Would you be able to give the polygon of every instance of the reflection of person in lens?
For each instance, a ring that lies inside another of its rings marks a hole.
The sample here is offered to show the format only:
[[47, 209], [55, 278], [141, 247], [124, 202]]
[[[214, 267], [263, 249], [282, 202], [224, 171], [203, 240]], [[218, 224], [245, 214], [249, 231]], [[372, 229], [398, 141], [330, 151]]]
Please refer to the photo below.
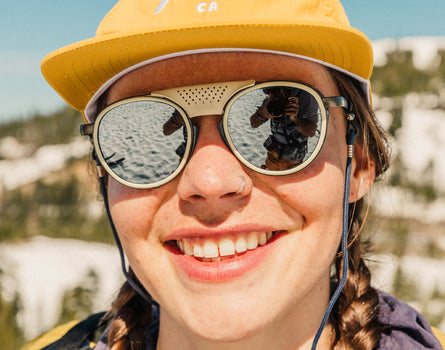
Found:
[[[179, 112], [175, 110], [172, 115], [163, 125], [163, 133], [167, 136], [172, 134], [183, 126], [184, 126], [184, 121], [182, 117]], [[187, 141], [187, 134], [185, 128], [183, 131], [184, 136], [184, 140], [178, 147], [175, 152], [178, 156], [179, 158], [179, 162], [181, 161], [184, 155]]]
[[163, 128], [163, 132], [166, 136], [170, 135], [180, 128], [180, 127], [184, 125], [184, 121], [180, 114], [177, 110], [175, 110], [170, 118], [164, 123]]
[[264, 145], [267, 150], [267, 155], [265, 167], [271, 170], [281, 170], [290, 168], [299, 164], [303, 161], [308, 149], [307, 143], [309, 137], [313, 137], [316, 133], [318, 117], [318, 106], [314, 98], [308, 93], [304, 91], [291, 88], [274, 88], [263, 91], [269, 95], [251, 118], [251, 126], [255, 128], [269, 120], [272, 134], [265, 140]]

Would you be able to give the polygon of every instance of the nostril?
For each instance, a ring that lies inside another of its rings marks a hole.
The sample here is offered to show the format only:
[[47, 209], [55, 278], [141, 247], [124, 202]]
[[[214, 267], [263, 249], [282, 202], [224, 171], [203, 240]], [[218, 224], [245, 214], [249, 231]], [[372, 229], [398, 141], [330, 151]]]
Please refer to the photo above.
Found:
[[194, 194], [190, 196], [190, 199], [195, 200], [201, 200], [205, 199], [205, 197], [201, 195], [195, 194]]

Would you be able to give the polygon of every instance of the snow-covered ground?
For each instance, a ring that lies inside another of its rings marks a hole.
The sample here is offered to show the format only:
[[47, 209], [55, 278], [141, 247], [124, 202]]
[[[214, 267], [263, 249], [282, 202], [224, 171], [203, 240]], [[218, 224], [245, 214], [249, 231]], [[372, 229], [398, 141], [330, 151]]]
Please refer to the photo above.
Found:
[[38, 236], [28, 242], [16, 243], [5, 243], [0, 245], [0, 255], [1, 267], [0, 282], [3, 298], [8, 301], [12, 301], [15, 296], [19, 297], [21, 308], [17, 317], [18, 324], [22, 328], [27, 339], [31, 339], [45, 331], [52, 328], [59, 318], [62, 307], [61, 303], [64, 293], [84, 284], [88, 280], [88, 276], [92, 271], [98, 278], [98, 289], [92, 301], [94, 311], [108, 310], [112, 301], [124, 279], [120, 269], [120, 262], [117, 250], [114, 246], [68, 239], [54, 239]]

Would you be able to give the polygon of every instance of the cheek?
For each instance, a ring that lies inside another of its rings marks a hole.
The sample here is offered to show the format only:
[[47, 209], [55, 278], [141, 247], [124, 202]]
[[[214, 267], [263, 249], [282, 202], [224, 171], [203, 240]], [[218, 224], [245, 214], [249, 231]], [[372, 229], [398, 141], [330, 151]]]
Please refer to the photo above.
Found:
[[331, 128], [331, 132], [328, 136], [324, 146], [321, 152], [314, 162], [301, 172], [282, 179], [275, 178], [275, 189], [277, 193], [287, 205], [297, 212], [301, 213], [304, 218], [305, 224], [310, 231], [312, 235], [318, 235], [321, 237], [330, 232], [333, 236], [338, 236], [340, 232], [342, 224], [345, 168], [346, 160], [346, 148], [342, 142], [343, 138], [341, 138], [337, 135], [336, 128]]
[[304, 215], [306, 221], [310, 222], [316, 219], [323, 219], [328, 220], [333, 217], [337, 217], [342, 208], [344, 175], [342, 170], [338, 167], [328, 162], [325, 162], [321, 173], [316, 176], [308, 177], [303, 181], [296, 181], [295, 184], [287, 184], [279, 186], [278, 190], [282, 198], [293, 207]]
[[111, 179], [108, 185], [108, 191], [109, 201], [112, 218], [123, 244], [127, 241], [137, 240], [141, 239], [146, 240], [152, 224], [154, 216], [159, 207], [160, 199], [159, 190], [155, 189], [145, 190], [137, 190], [122, 185]]

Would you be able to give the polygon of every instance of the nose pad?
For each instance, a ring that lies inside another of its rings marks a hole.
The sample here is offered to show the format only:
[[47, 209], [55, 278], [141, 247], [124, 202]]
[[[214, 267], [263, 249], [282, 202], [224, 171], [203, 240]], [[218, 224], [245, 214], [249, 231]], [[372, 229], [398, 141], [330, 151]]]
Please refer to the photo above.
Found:
[[[188, 156], [187, 159], [188, 160], [190, 159], [194, 152], [197, 141], [199, 134], [199, 129], [197, 125], [193, 124], [192, 125], [192, 141], [190, 151]], [[234, 152], [233, 152], [227, 139], [225, 135], [223, 124], [222, 120], [218, 125], [218, 129], [221, 137], [223, 141], [226, 146], [231, 152], [235, 156]]]
[[194, 152], [199, 134], [199, 129], [196, 125], [192, 124], [191, 126], [192, 130], [192, 135], [191, 146], [189, 154], [187, 158], [187, 161], [189, 161]]
[[218, 127], [221, 137], [228, 148], [230, 149], [230, 147], [225, 135], [223, 124], [222, 120], [218, 125]]

